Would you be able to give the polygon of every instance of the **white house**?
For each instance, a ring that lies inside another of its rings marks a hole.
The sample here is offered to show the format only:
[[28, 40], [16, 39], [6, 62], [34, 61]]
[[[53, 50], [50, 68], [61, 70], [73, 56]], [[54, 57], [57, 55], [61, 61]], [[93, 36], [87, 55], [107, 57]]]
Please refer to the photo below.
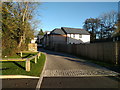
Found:
[[53, 45], [55, 44], [75, 44], [86, 43], [90, 43], [90, 33], [87, 33], [89, 32], [83, 29], [71, 28], [65, 27], [61, 27], [61, 29], [55, 28], [57, 29], [52, 30], [50, 34], [49, 35], [49, 45], [55, 46]]
[[90, 33], [87, 33], [89, 32], [83, 29], [73, 28], [64, 27], [60, 27], [62, 28], [57, 28], [53, 30], [49, 33], [46, 33], [42, 39], [41, 42], [42, 40], [42, 45], [45, 47], [54, 47], [55, 44], [75, 44], [86, 43], [90, 43]]
[[33, 37], [35, 38], [31, 39], [31, 43], [35, 43], [37, 41], [37, 37]]
[[72, 28], [62, 27], [61, 30], [63, 30], [67, 36], [67, 41], [66, 39], [68, 45], [69, 44], [75, 44], [86, 43], [90, 43], [90, 33], [89, 33], [85, 30], [84, 29]]

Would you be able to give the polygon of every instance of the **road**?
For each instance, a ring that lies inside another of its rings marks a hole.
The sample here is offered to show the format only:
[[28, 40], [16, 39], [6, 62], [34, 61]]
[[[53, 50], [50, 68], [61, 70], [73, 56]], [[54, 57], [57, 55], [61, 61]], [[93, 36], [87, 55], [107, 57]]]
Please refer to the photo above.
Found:
[[54, 52], [41, 49], [40, 50], [40, 51], [46, 53], [47, 57], [47, 58], [44, 71], [42, 76], [43, 76], [42, 80], [40, 79], [38, 83], [37, 88], [120, 88], [120, 79], [117, 77], [118, 73], [112, 71], [105, 68], [89, 62], [85, 60], [81, 59], [71, 55], [59, 53], [58, 52]]
[[35, 90], [37, 83], [39, 79], [31, 78], [19, 78], [13, 79], [15, 78], [11, 79], [2, 79], [2, 89], [5, 90], [3, 89], [8, 90], [10, 90], [8, 89], [14, 90], [19, 88], [21, 90], [27, 88], [31, 88]]
[[35, 90], [36, 86], [39, 90], [40, 87], [41, 89], [48, 88], [120, 88], [120, 80], [118, 76], [117, 78], [118, 73], [112, 71], [105, 68], [89, 62], [85, 60], [81, 59], [71, 55], [60, 53], [50, 51], [42, 49], [40, 49], [41, 52], [46, 53], [47, 57], [47, 58], [44, 69], [42, 75], [43, 76], [39, 78], [41, 79], [22, 79], [24, 78], [18, 79], [4, 79], [2, 80], [2, 84], [3, 88], [23, 88], [33, 88], [33, 90]]

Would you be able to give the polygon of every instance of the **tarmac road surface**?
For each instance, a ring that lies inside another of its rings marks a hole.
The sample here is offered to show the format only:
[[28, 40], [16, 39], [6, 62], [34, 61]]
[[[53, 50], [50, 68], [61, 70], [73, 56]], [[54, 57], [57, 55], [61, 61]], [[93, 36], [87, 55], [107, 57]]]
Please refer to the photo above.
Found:
[[41, 82], [39, 86], [38, 84], [37, 87], [42, 88], [120, 88], [120, 78], [116, 76], [119, 74], [115, 72], [107, 69], [103, 67], [97, 65], [71, 55], [67, 54], [60, 53], [46, 50], [42, 49], [40, 49], [40, 51], [46, 53], [47, 57], [44, 73], [43, 71], [43, 77], [42, 82], [40, 79], [39, 82]]
[[120, 77], [118, 77], [118, 73], [115, 72], [107, 69], [103, 67], [97, 65], [71, 55], [67, 54], [60, 53], [56, 52], [48, 51], [49, 50], [40, 49], [41, 52], [46, 53], [47, 57], [47, 58], [43, 72], [42, 77], [40, 77], [40, 79], [4, 79], [2, 81], [2, 87], [5, 88], [34, 88], [34, 90], [35, 90], [36, 86], [38, 89], [51, 88], [120, 88]]

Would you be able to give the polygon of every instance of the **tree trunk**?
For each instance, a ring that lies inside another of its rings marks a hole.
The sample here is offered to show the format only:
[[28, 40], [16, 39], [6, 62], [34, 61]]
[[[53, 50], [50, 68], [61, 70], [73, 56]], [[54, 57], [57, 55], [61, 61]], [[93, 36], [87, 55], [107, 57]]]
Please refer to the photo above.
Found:
[[20, 48], [22, 44], [23, 40], [24, 42], [25, 36], [25, 26], [24, 28], [25, 22], [25, 16], [27, 16], [26, 13], [27, 15], [28, 3], [27, 1], [26, 4], [25, 10], [22, 17], [22, 25], [24, 30], [23, 31], [23, 36], [20, 37], [20, 41], [18, 45], [18, 48]]

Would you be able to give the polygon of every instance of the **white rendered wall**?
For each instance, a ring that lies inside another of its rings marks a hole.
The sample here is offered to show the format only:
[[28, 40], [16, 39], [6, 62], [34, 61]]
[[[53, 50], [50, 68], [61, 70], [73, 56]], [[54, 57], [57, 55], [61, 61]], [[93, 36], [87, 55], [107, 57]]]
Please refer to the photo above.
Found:
[[31, 40], [31, 43], [35, 43], [37, 39], [38, 38], [35, 38]]
[[81, 40], [85, 43], [90, 43], [90, 35], [82, 35], [82, 36]]
[[90, 43], [90, 35], [81, 35], [81, 38], [79, 34], [67, 34], [67, 44], [71, 44], [69, 43], [74, 44], [72, 43], [76, 44], [85, 43]]

